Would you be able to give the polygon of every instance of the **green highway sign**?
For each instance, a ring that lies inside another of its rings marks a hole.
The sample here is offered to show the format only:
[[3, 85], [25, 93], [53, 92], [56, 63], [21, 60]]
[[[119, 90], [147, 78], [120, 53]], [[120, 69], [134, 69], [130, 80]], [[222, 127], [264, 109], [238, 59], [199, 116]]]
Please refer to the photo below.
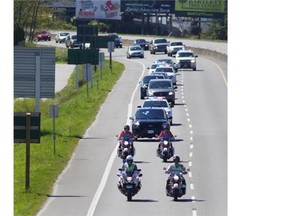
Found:
[[[27, 141], [31, 143], [40, 143], [40, 112], [33, 112], [29, 113], [23, 112], [14, 112], [14, 143], [26, 143]], [[30, 138], [28, 141], [26, 135], [27, 130], [30, 130]], [[29, 122], [27, 122], [29, 116]]]
[[77, 40], [80, 42], [84, 42], [89, 43], [92, 39], [94, 37], [98, 35], [98, 28], [97, 26], [89, 25], [78, 25], [77, 28]]
[[84, 64], [89, 63], [95, 65], [97, 65], [99, 62], [99, 49], [68, 49], [68, 64]]

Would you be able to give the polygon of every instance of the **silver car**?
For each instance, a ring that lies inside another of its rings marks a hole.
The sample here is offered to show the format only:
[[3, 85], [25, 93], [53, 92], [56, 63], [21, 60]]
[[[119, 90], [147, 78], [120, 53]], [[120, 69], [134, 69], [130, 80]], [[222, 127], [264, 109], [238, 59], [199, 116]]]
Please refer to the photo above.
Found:
[[68, 32], [59, 32], [55, 37], [55, 41], [56, 43], [60, 43], [65, 42], [66, 38], [69, 34]]
[[135, 57], [145, 58], [144, 57], [144, 51], [141, 47], [140, 45], [132, 45], [134, 46], [129, 46], [127, 49], [126, 55], [128, 59]]

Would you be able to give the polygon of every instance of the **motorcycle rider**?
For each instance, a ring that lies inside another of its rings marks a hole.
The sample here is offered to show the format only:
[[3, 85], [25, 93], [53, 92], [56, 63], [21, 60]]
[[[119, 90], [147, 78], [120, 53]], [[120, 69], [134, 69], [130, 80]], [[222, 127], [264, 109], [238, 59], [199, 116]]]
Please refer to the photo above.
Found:
[[[174, 163], [170, 165], [169, 166], [165, 172], [166, 173], [170, 174], [172, 172], [178, 172], [187, 173], [186, 169], [183, 165], [178, 162], [180, 162], [180, 158], [179, 156], [175, 156], [174, 155], [173, 160]], [[166, 184], [166, 192], [168, 193], [170, 182], [170, 178], [168, 178]], [[184, 176], [182, 182], [186, 187], [186, 182], [184, 178]]]
[[[118, 150], [121, 150], [121, 139], [126, 138], [134, 140], [135, 136], [134, 135], [130, 130], [130, 126], [129, 125], [125, 125], [124, 128], [123, 132], [122, 130], [121, 132], [118, 136], [119, 143], [118, 148]], [[134, 154], [134, 146], [132, 141], [131, 144], [132, 151]]]
[[[135, 172], [139, 172], [138, 171], [137, 165], [133, 162], [133, 157], [130, 155], [129, 154], [126, 158], [126, 162], [123, 164], [122, 169], [126, 174], [126, 175], [132, 177]], [[120, 181], [118, 184], [118, 188], [121, 188]], [[142, 188], [141, 187], [140, 183], [138, 186], [138, 189]]]
[[[168, 122], [167, 125], [166, 123], [163, 127], [163, 129], [159, 135], [158, 135], [157, 139], [161, 140], [162, 139], [168, 138], [169, 139], [174, 139], [174, 136], [170, 130], [170, 126]], [[171, 142], [171, 147], [170, 151], [171, 149], [170, 154], [173, 155], [174, 155], [174, 148]], [[160, 140], [157, 150], [157, 153], [160, 154], [160, 150], [161, 142]]]

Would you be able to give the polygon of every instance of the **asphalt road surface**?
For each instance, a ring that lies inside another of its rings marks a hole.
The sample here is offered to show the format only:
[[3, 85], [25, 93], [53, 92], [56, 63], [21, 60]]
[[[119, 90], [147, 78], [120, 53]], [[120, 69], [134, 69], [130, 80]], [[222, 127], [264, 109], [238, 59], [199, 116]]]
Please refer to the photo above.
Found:
[[88, 215], [101, 216], [129, 215], [146, 216], [178, 215], [193, 216], [227, 216], [227, 81], [223, 74], [228, 73], [216, 63], [201, 57], [197, 58], [197, 71], [187, 70], [181, 70], [177, 73], [178, 87], [176, 95], [177, 99], [173, 109], [174, 117], [171, 132], [178, 137], [174, 143], [176, 154], [180, 156], [183, 164], [191, 171], [185, 176], [187, 184], [187, 193], [176, 202], [172, 198], [165, 195], [165, 184], [167, 177], [162, 168], [168, 166], [171, 162], [164, 163], [156, 154], [157, 141], [145, 139], [135, 142], [136, 154], [134, 159], [143, 174], [141, 191], [133, 197], [131, 202], [127, 202], [125, 197], [118, 191], [117, 184], [118, 178], [116, 174], [121, 166], [121, 159], [116, 156], [117, 141], [115, 135], [120, 132], [125, 124], [130, 123], [129, 116], [133, 115], [137, 106], [143, 103], [140, 99], [140, 93], [138, 81], [147, 73], [147, 69], [156, 59], [168, 56], [161, 54], [152, 55], [146, 51], [144, 59], [126, 59], [125, 53], [126, 48], [116, 49], [112, 55], [113, 59], [125, 64], [125, 71], [112, 90], [103, 104], [94, 122], [87, 130], [84, 136], [80, 141], [68, 165], [56, 181], [52, 192], [37, 216], [84, 216]]

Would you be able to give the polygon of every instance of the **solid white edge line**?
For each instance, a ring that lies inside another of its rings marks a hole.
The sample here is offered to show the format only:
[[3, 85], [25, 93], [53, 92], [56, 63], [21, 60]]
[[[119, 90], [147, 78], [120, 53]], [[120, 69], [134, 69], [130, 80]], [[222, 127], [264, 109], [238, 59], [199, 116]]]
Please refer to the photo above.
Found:
[[[117, 154], [116, 155], [117, 149], [117, 144], [110, 156], [109, 160], [106, 166], [104, 173], [102, 177], [99, 185], [91, 203], [88, 211], [87, 216], [93, 216], [102, 193], [104, 189], [110, 172], [115, 159]], [[131, 115], [132, 111], [132, 109], [133, 99], [137, 89], [138, 89], [138, 82], [132, 94], [130, 102], [128, 105], [128, 108], [127, 121], [129, 124], [129, 116]], [[136, 61], [141, 64], [142, 64], [143, 70], [141, 75], [141, 79], [142, 78], [145, 72], [145, 66], [142, 62]]]
[[217, 64], [213, 61], [209, 59], [205, 59], [213, 63], [219, 70], [221, 74], [223, 79], [226, 86], [227, 88], [228, 83], [225, 76], [223, 71], [218, 64]]

